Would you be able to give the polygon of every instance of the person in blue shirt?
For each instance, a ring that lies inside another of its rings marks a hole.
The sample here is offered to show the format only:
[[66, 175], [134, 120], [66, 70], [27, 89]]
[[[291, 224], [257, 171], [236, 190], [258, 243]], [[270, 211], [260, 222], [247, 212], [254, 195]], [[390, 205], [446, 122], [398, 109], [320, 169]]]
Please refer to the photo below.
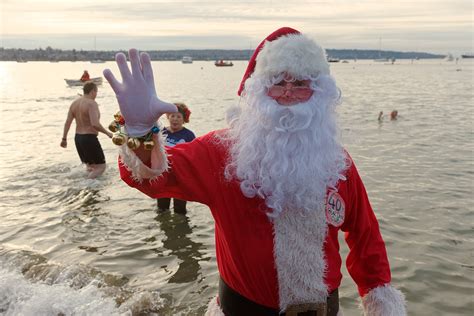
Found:
[[[178, 107], [178, 112], [174, 113], [170, 113], [166, 115], [170, 125], [164, 128], [163, 132], [166, 137], [166, 146], [172, 147], [179, 144], [192, 141], [195, 137], [194, 133], [190, 130], [184, 127], [184, 124], [189, 122], [191, 112], [184, 103], [173, 103]], [[174, 213], [186, 214], [186, 201], [174, 198], [173, 201]], [[157, 201], [159, 211], [164, 211], [169, 210], [171, 199], [169, 198], [159, 198]]]

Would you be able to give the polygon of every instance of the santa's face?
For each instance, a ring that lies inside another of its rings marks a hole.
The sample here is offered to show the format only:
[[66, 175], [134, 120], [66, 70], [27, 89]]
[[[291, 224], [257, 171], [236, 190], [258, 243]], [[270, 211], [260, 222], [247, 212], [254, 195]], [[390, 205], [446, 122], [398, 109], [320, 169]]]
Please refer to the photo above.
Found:
[[289, 106], [305, 102], [309, 100], [313, 94], [314, 91], [310, 88], [311, 80], [297, 80], [291, 77], [286, 77], [279, 82], [268, 88], [267, 95], [271, 98], [275, 100], [279, 104], [285, 106]]
[[233, 142], [230, 148], [231, 159], [226, 167], [227, 179], [235, 177], [239, 182], [243, 195], [250, 198], [257, 197], [263, 198], [269, 209], [275, 214], [279, 214], [285, 209], [289, 210], [293, 209], [316, 210], [323, 204], [328, 187], [334, 187], [341, 177], [345, 166], [345, 156], [344, 151], [338, 139], [338, 132], [335, 109], [340, 96], [335, 82], [329, 75], [322, 75], [308, 81], [304, 78], [281, 80], [287, 76], [283, 74], [270, 80], [266, 78], [252, 77], [247, 81], [244, 94], [239, 106], [239, 110], [229, 114], [228, 118], [231, 125], [229, 132]]

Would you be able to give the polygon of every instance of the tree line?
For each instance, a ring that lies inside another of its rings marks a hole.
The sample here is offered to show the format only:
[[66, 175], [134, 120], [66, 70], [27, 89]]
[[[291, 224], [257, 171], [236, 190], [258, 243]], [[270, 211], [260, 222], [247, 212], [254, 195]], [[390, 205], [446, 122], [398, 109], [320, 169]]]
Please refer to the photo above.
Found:
[[[30, 49], [12, 48], [6, 48], [0, 47], [0, 61], [85, 61], [96, 60], [113, 61], [116, 53], [122, 50], [110, 51], [80, 50], [73, 49], [69, 50], [56, 49], [49, 46], [45, 48]], [[188, 49], [184, 50], [164, 50], [158, 51], [154, 50], [148, 51], [152, 60], [157, 60], [172, 61], [181, 60], [183, 56], [189, 56], [196, 60], [249, 60], [254, 51], [250, 50], [219, 50], [213, 49], [195, 50]], [[390, 59], [411, 59], [442, 58], [446, 56], [421, 52], [406, 52], [390, 51], [368, 50], [342, 49], [326, 49], [328, 57], [333, 59], [346, 60], [369, 59], [387, 58]]]

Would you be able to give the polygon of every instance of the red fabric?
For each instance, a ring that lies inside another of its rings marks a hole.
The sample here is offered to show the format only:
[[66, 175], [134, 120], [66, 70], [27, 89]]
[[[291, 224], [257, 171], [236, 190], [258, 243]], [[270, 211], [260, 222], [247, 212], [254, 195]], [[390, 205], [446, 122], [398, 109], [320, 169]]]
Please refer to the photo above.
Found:
[[82, 81], [86, 81], [90, 80], [90, 77], [88, 73], [86, 72], [84, 73], [82, 74], [84, 75], [82, 75], [80, 80]]
[[337, 186], [338, 192], [344, 201], [346, 209], [346, 213], [344, 222], [340, 228], [329, 225], [328, 234], [326, 239], [325, 250], [328, 268], [326, 279], [330, 291], [339, 286], [342, 275], [340, 271], [341, 263], [337, 234], [339, 229], [344, 232], [346, 241], [350, 250], [346, 260], [346, 265], [349, 273], [357, 285], [360, 296], [362, 297], [372, 289], [391, 282], [391, 273], [386, 251], [385, 244], [380, 233], [378, 222], [372, 209], [364, 186], [353, 160], [351, 166], [347, 171], [346, 176], [347, 180], [339, 182]]
[[247, 68], [239, 87], [237, 94], [240, 96], [245, 86], [245, 82], [251, 75], [254, 72], [256, 64], [256, 59], [259, 53], [263, 47], [266, 41], [272, 41], [282, 36], [290, 34], [300, 34], [300, 32], [292, 28], [288, 27], [282, 27], [272, 33], [263, 40], [258, 46], [254, 52], [250, 60]]
[[[168, 149], [171, 170], [155, 181], [151, 182], [147, 180], [140, 184], [133, 180], [129, 171], [119, 163], [121, 177], [127, 184], [138, 189], [153, 198], [172, 197], [190, 201], [194, 201], [208, 205], [215, 220], [215, 231], [217, 262], [220, 275], [230, 287], [249, 299], [266, 306], [279, 309], [278, 280], [273, 253], [273, 227], [265, 213], [267, 209], [263, 200], [258, 198], [249, 199], [243, 196], [236, 181], [228, 182], [222, 177], [228, 153], [226, 147], [216, 140], [216, 132], [212, 132], [189, 143], [180, 144]], [[390, 272], [384, 244], [379, 231], [377, 221], [370, 206], [364, 187], [354, 165], [347, 170], [347, 181], [341, 181], [338, 186], [338, 192], [344, 201], [346, 208], [345, 221], [340, 228], [346, 232], [346, 239], [351, 250], [347, 260], [347, 266], [351, 275], [357, 284], [361, 295], [366, 294], [371, 289], [390, 282]], [[325, 256], [327, 260], [327, 273], [325, 279], [329, 292], [339, 287], [342, 276], [340, 271], [341, 261], [337, 236], [339, 228], [329, 225], [325, 246]]]

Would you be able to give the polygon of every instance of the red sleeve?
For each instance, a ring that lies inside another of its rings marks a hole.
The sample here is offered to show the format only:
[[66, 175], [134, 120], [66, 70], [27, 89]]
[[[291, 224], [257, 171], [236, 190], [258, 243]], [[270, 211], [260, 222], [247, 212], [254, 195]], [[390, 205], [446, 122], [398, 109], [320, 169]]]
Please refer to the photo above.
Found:
[[119, 162], [119, 166], [121, 178], [129, 185], [154, 198], [171, 197], [189, 201], [195, 201], [203, 204], [210, 205], [214, 196], [216, 196], [216, 187], [215, 183], [217, 174], [215, 165], [216, 161], [216, 157], [210, 153], [213, 149], [209, 141], [210, 136], [206, 136], [198, 138], [191, 142], [185, 143], [172, 147], [166, 147], [169, 163], [169, 170], [165, 172], [156, 180], [151, 181], [146, 179], [140, 183], [134, 180], [130, 171], [123, 164]]
[[380, 233], [378, 222], [372, 209], [363, 183], [353, 162], [347, 173], [347, 178], [348, 210], [346, 220], [341, 228], [345, 233], [345, 238], [350, 250], [346, 262], [347, 268], [351, 276], [358, 286], [359, 293], [362, 297], [372, 289], [385, 284], [390, 283], [391, 277], [390, 269], [384, 242]]

